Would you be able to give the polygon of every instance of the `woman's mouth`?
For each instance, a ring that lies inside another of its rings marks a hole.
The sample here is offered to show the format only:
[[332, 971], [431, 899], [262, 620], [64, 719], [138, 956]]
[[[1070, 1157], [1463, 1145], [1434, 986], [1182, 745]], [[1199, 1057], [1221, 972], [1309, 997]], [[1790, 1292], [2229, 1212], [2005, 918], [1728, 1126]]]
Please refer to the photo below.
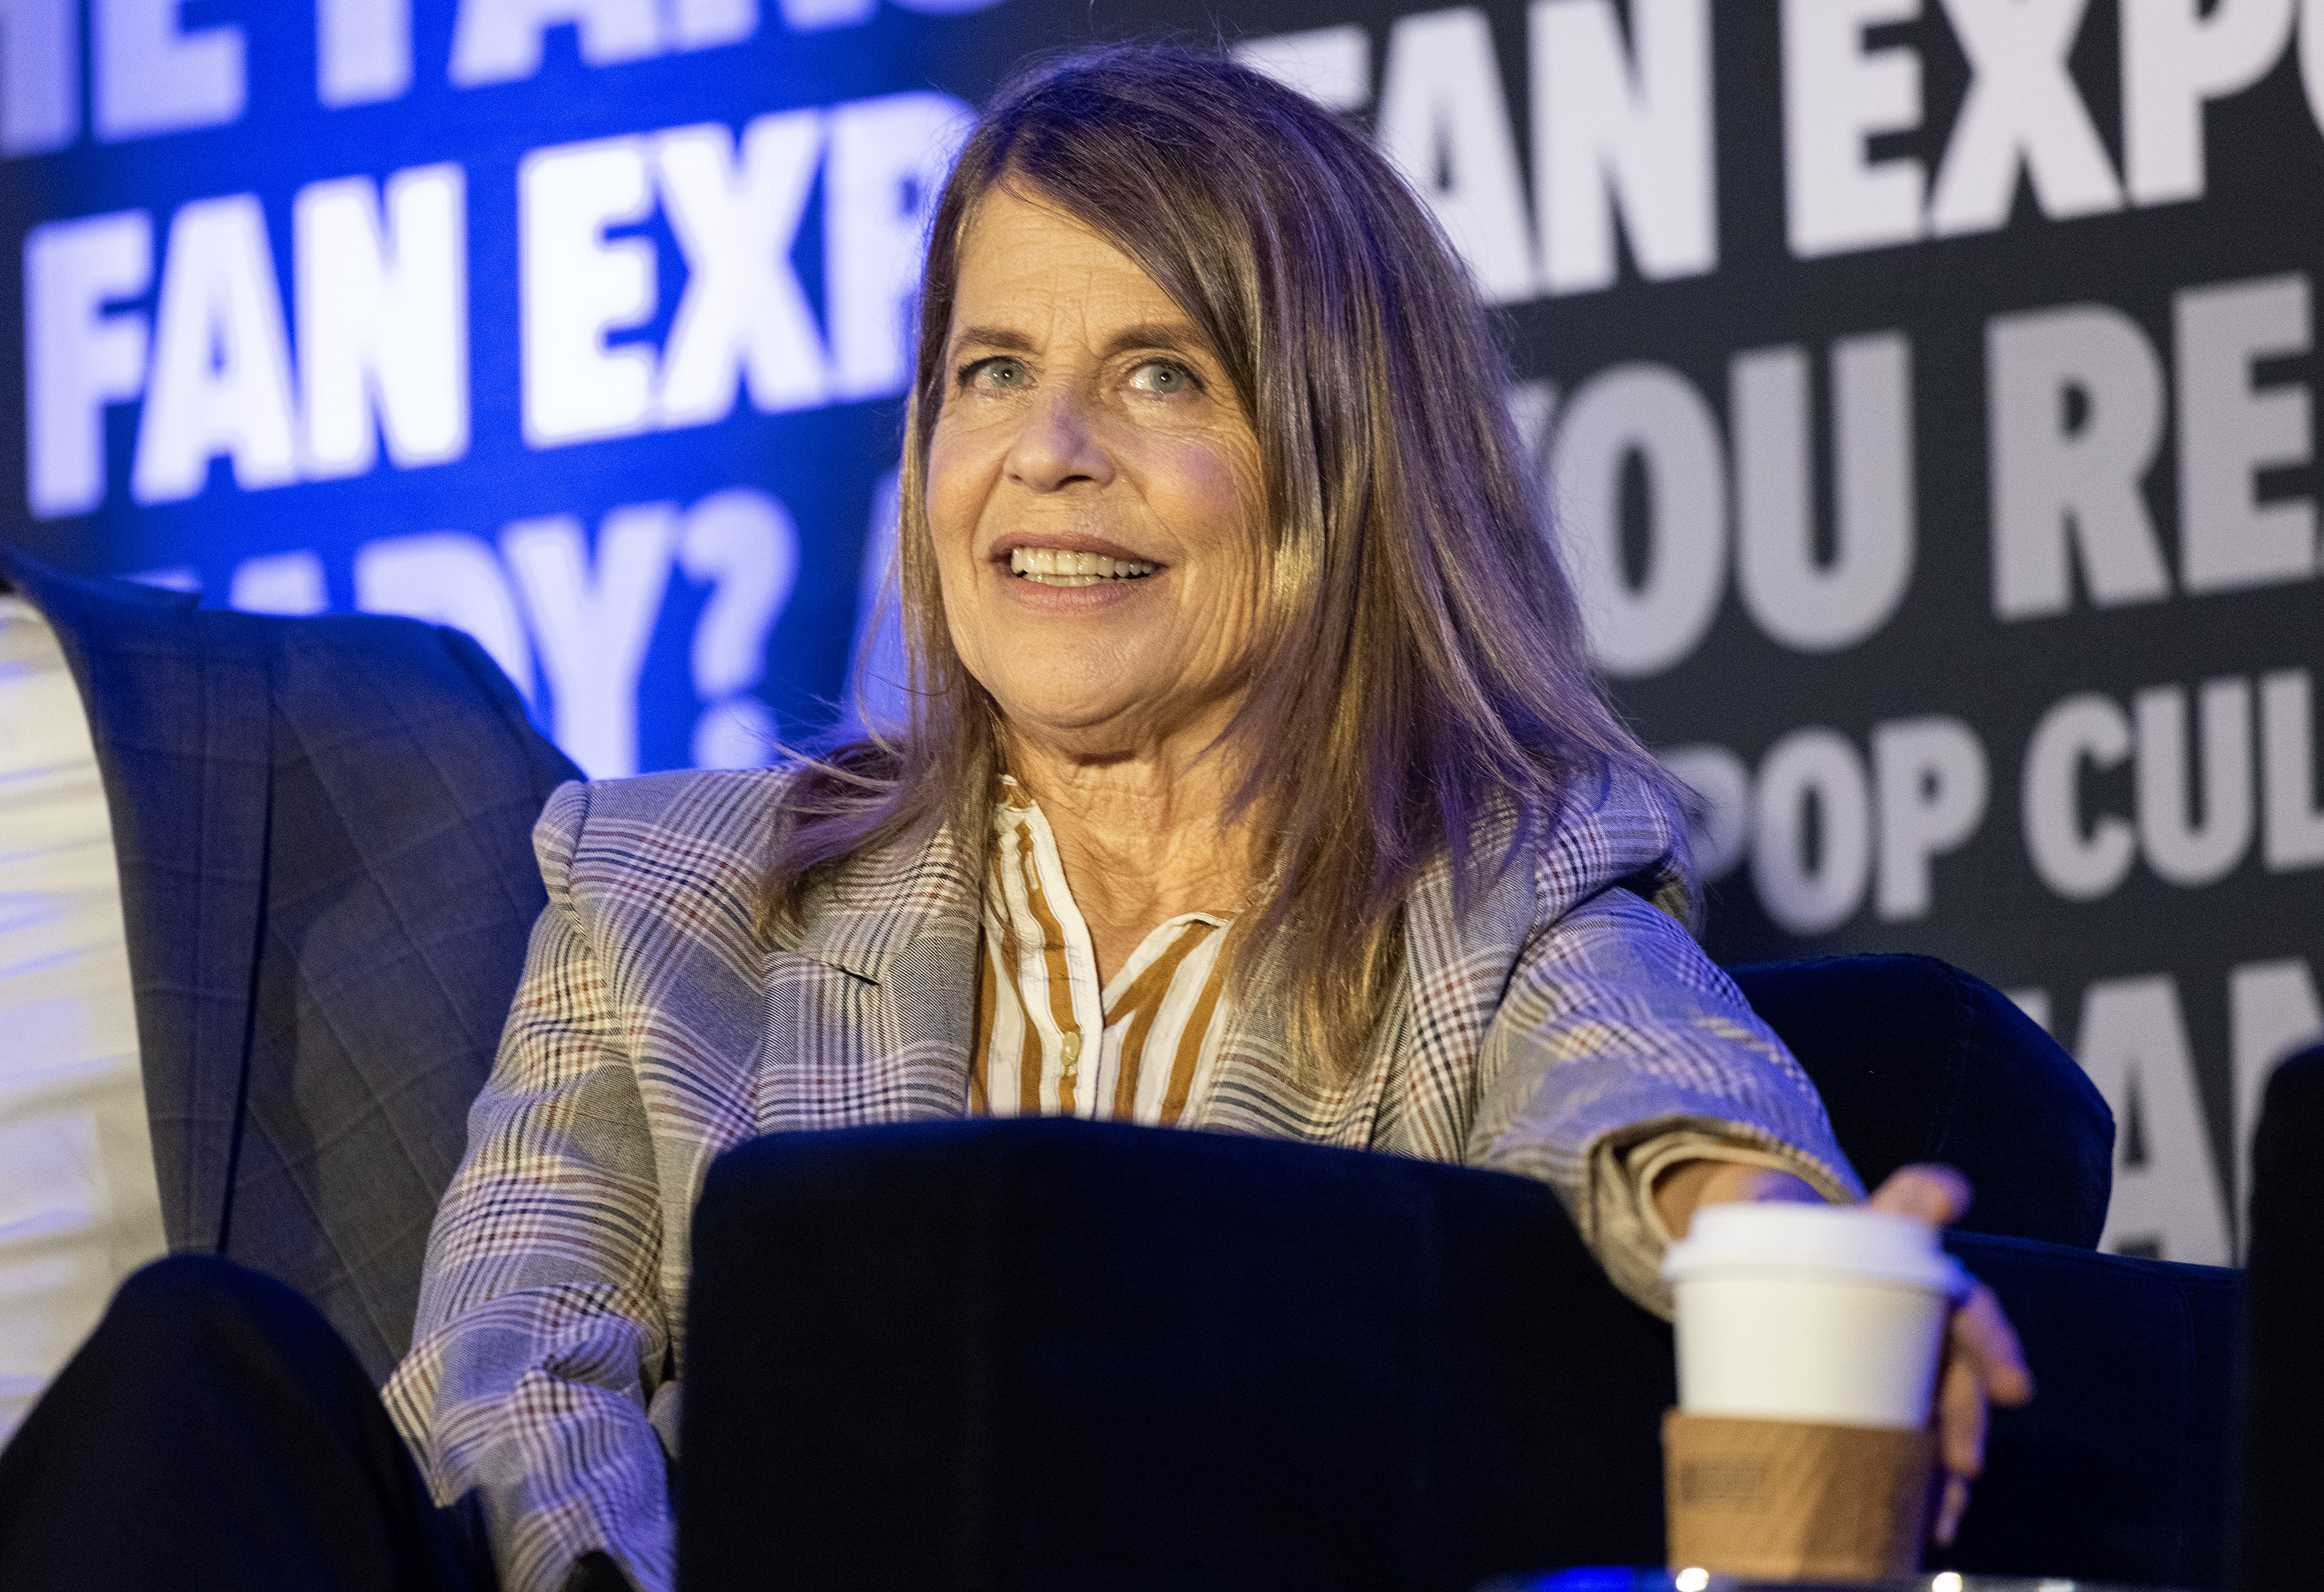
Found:
[[1102, 582], [1141, 579], [1155, 574], [1158, 566], [1151, 562], [1114, 558], [1096, 554], [1019, 547], [1010, 551], [1010, 568], [1013, 575], [1041, 584], [1056, 586], [1086, 586]]

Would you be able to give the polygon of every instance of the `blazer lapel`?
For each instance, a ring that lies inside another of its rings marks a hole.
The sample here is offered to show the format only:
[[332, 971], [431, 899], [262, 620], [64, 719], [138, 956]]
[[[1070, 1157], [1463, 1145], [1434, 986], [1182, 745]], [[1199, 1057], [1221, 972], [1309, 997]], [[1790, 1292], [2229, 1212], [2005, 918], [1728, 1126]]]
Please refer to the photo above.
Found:
[[947, 825], [924, 842], [902, 841], [844, 868], [810, 916], [795, 952], [881, 987], [890, 1006], [898, 1046], [890, 1056], [864, 1058], [868, 1063], [895, 1068], [899, 1075], [881, 1094], [905, 1103], [908, 1115], [940, 1101], [945, 1114], [956, 1115], [965, 1109], [968, 1071], [973, 1041], [976, 962], [981, 938], [981, 852], [961, 845]]
[[1296, 971], [1280, 940], [1263, 952], [1223, 1039], [1216, 1079], [1193, 1125], [1259, 1135], [1359, 1146], [1385, 1145], [1431, 1159], [1459, 1160], [1472, 1063], [1536, 914], [1530, 852], [1499, 867], [1513, 831], [1505, 814], [1480, 829], [1476, 844], [1485, 874], [1473, 898], [1456, 909], [1450, 862], [1441, 858], [1417, 879], [1406, 904], [1403, 986], [1371, 1035], [1363, 1065], [1333, 1081], [1300, 1064], [1286, 1017]]
[[263, 626], [242, 615], [198, 612], [191, 596], [72, 578], [12, 554], [4, 571], [50, 620], [81, 693], [108, 804], [118, 864], [145, 1092], [166, 1233], [172, 1250], [224, 1248], [250, 1035], [254, 979], [262, 925], [271, 793], [271, 682]]
[[1481, 826], [1472, 842], [1481, 886], [1464, 907], [1456, 907], [1451, 865], [1441, 860], [1422, 876], [1408, 897], [1406, 918], [1406, 985], [1413, 1016], [1406, 1038], [1413, 1053], [1405, 1069], [1397, 1116], [1417, 1153], [1430, 1158], [1460, 1160], [1464, 1149], [1461, 1127], [1473, 1117], [1477, 1057], [1538, 913], [1531, 849], [1508, 854], [1513, 829], [1504, 814]]

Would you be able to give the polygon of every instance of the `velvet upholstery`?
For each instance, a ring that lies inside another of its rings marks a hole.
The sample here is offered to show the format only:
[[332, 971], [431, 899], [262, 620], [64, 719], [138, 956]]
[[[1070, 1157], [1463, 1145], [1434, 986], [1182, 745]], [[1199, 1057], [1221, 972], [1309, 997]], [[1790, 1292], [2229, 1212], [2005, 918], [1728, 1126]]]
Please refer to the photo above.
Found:
[[[1463, 1588], [1491, 1573], [1572, 1563], [1658, 1563], [1663, 1551], [1657, 1420], [1674, 1395], [1670, 1330], [1611, 1289], [1546, 1187], [1500, 1174], [1278, 1141], [1049, 1120], [884, 1127], [761, 1138], [718, 1161], [697, 1210], [679, 1495], [682, 1588]], [[1990, 1468], [1951, 1563], [1961, 1569], [2203, 1586], [2218, 1579], [2233, 1275], [2019, 1239], [1961, 1233], [1951, 1247], [1993, 1284], [2025, 1334], [2042, 1398], [1997, 1420]]]
[[1977, 1192], [1962, 1229], [2092, 1247], [2099, 1238], [2110, 1194], [2114, 1123], [2103, 1098], [2071, 1056], [1998, 989], [1935, 958], [1917, 955], [1867, 953], [1729, 969], [1751, 1005], [1789, 1045], [1824, 1098], [1836, 1134], [1868, 1189], [1908, 1162], [1945, 1161], [1966, 1173]]
[[2318, 1525], [2324, 1514], [2324, 1160], [2316, 1148], [2324, 1139], [2324, 1046], [2284, 1061], [2268, 1081], [2254, 1146], [2244, 1347], [2240, 1503], [2236, 1584], [2245, 1588], [2275, 1588], [2313, 1583], [2318, 1579]]
[[[1655, 1420], [1674, 1394], [1667, 1330], [1607, 1285], [1545, 1186], [1517, 1178], [1274, 1140], [1039, 1119], [773, 1135], [722, 1157], [697, 1207], [679, 1498], [681, 1587], [1119, 1588], [1464, 1586], [1495, 1568], [1629, 1553], [1659, 1535], [1659, 1496], [1634, 1484], [1658, 1468]], [[1586, 1341], [1599, 1352], [1578, 1359], [1556, 1346]]]
[[1947, 1247], [1994, 1290], [2020, 1334], [2038, 1390], [2030, 1406], [1994, 1412], [1987, 1461], [1954, 1551], [1931, 1562], [1961, 1570], [2063, 1576], [2107, 1583], [2193, 1588], [2219, 1587], [2226, 1574], [2227, 1488], [2232, 1442], [2234, 1344], [2241, 1280], [2234, 1270], [2109, 1255], [2029, 1240], [1958, 1232]]

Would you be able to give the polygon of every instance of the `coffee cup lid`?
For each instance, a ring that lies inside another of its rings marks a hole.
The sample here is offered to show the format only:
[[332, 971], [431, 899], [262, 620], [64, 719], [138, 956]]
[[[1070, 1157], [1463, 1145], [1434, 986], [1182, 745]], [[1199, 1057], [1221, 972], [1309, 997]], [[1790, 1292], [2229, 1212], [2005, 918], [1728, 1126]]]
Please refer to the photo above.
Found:
[[1935, 1291], [1958, 1298], [1968, 1291], [1969, 1279], [1956, 1261], [1941, 1248], [1936, 1229], [1918, 1220], [1862, 1207], [1784, 1202], [1736, 1202], [1707, 1206], [1696, 1213], [1686, 1238], [1670, 1247], [1662, 1268], [1663, 1278], [1673, 1283], [1711, 1275], [1776, 1271], [1813, 1271]]

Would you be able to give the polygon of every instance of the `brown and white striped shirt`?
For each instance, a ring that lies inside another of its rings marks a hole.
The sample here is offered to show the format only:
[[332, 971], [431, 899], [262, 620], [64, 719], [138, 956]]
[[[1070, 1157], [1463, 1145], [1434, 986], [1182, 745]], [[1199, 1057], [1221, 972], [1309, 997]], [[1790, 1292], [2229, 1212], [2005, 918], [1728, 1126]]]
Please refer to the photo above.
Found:
[[1004, 775], [1002, 799], [994, 805], [993, 842], [982, 909], [983, 943], [968, 1104], [973, 1114], [1065, 1116], [1174, 1126], [1210, 1081], [1228, 1025], [1222, 949], [1231, 916], [1199, 911], [1180, 915], [1155, 927], [1102, 988], [1099, 982], [1092, 938], [1072, 898], [1052, 831], [1028, 791]]

